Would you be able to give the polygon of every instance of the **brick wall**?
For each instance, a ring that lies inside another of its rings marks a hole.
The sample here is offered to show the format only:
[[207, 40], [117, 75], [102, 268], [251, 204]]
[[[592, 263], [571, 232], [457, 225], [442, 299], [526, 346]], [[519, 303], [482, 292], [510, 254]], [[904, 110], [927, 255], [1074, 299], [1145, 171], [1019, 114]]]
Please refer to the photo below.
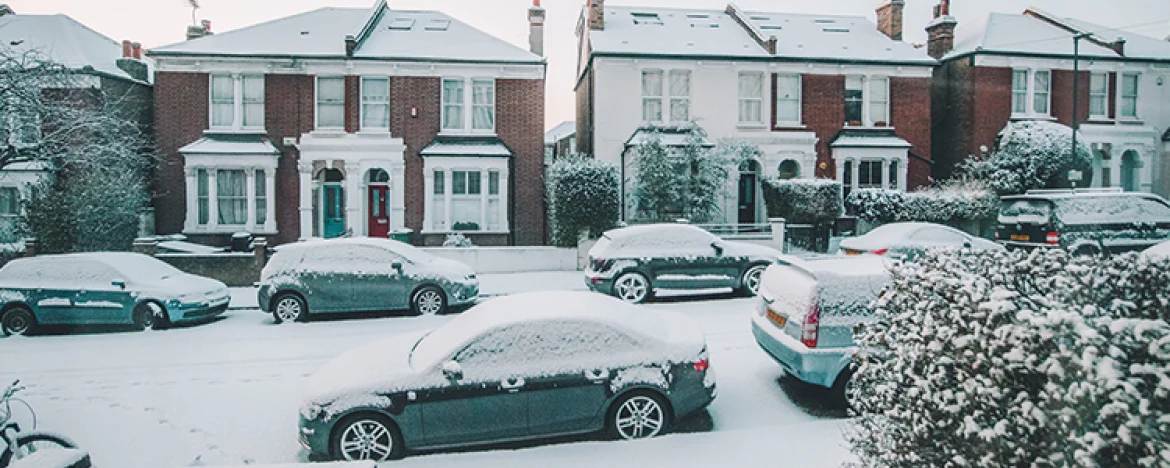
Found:
[[180, 233], [183, 229], [186, 211], [185, 179], [183, 157], [178, 151], [183, 146], [197, 140], [208, 126], [209, 116], [209, 75], [205, 73], [189, 73], [157, 72], [155, 78], [154, 123], [156, 143], [160, 159], [155, 172], [153, 190], [157, 232], [161, 234]]
[[544, 105], [544, 80], [518, 79], [498, 79], [496, 84], [497, 106], [496, 130], [500, 138], [513, 153], [510, 173], [512, 191], [509, 196], [510, 204], [509, 215], [514, 245], [544, 245], [546, 240], [546, 224], [543, 147]]
[[297, 138], [302, 134], [310, 131], [314, 128], [315, 96], [315, 77], [308, 75], [269, 75], [265, 79], [265, 120], [268, 137], [281, 151], [279, 159], [274, 190], [277, 195], [275, 201], [275, 218], [279, 234], [268, 241], [273, 244], [293, 242], [301, 237], [300, 228], [299, 195], [300, 185], [298, 168], [299, 152], [295, 147], [283, 146], [283, 138], [288, 137]]
[[[842, 128], [845, 119], [844, 112], [844, 98], [845, 76], [813, 75], [802, 75], [802, 119], [807, 129], [814, 132], [818, 139], [816, 147], [818, 164], [815, 177], [824, 178], [835, 178], [836, 174], [831, 149], [828, 145]], [[819, 168], [823, 162], [825, 169]]]
[[[422, 232], [425, 196], [423, 160], [418, 153], [431, 142], [440, 129], [440, 111], [441, 79], [436, 77], [391, 77], [391, 100], [390, 129], [392, 134], [403, 139], [406, 147], [405, 156], [405, 225], [416, 232]], [[418, 109], [418, 117], [411, 117], [410, 110], [413, 106]]]
[[932, 98], [931, 93], [932, 80], [928, 78], [910, 78], [890, 77], [890, 123], [895, 129], [896, 134], [912, 145], [909, 152], [917, 162], [910, 162], [908, 166], [907, 181], [909, 190], [928, 184], [931, 173], [930, 164], [926, 162], [932, 158], [931, 123], [932, 110], [931, 105]]
[[360, 108], [361, 104], [360, 85], [360, 76], [352, 75], [348, 75], [344, 77], [345, 94], [344, 97], [344, 126], [346, 132], [353, 133], [360, 130]]
[[593, 106], [594, 98], [593, 94], [594, 78], [594, 71], [590, 68], [578, 84], [576, 91], [576, 141], [577, 146], [576, 151], [581, 154], [593, 155], [593, 121], [594, 115]]
[[934, 122], [932, 134], [934, 161], [933, 173], [936, 180], [951, 177], [958, 165], [970, 155], [981, 155], [981, 147], [993, 149], [998, 134], [1011, 118], [1011, 88], [1012, 72], [1011, 68], [989, 67], [973, 67], [967, 58], [946, 62], [935, 70], [933, 112]]
[[[1051, 109], [1053, 117], [1060, 123], [1072, 127], [1073, 88], [1074, 72], [1064, 70], [1053, 70], [1051, 80]], [[1089, 117], [1089, 89], [1090, 73], [1086, 71], [1080, 71], [1077, 85], [1078, 91], [1077, 108], [1078, 121], [1084, 123]]]
[[972, 116], [969, 129], [970, 138], [962, 156], [981, 154], [981, 146], [986, 146], [989, 151], [994, 149], [994, 145], [999, 133], [1010, 120], [1011, 114], [1011, 88], [1012, 72], [1011, 68], [987, 67], [973, 67], [969, 76], [970, 83], [966, 86], [972, 90], [970, 97], [966, 99]]

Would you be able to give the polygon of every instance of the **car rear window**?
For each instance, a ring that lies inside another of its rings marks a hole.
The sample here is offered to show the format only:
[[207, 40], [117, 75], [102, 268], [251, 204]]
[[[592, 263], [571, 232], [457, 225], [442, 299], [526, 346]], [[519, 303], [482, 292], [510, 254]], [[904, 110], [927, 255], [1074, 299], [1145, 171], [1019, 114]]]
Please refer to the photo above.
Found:
[[1052, 203], [1046, 200], [1026, 199], [1024, 200], [1006, 200], [1002, 202], [999, 216], [1000, 222], [1012, 222], [1024, 219], [1040, 219], [1047, 221], [1051, 213], [1052, 207]]
[[1058, 199], [1056, 203], [1056, 214], [1061, 222], [1067, 224], [1101, 224], [1132, 223], [1138, 221], [1147, 222], [1170, 223], [1170, 207], [1158, 200], [1137, 196], [1103, 196], [1101, 197], [1074, 197]]

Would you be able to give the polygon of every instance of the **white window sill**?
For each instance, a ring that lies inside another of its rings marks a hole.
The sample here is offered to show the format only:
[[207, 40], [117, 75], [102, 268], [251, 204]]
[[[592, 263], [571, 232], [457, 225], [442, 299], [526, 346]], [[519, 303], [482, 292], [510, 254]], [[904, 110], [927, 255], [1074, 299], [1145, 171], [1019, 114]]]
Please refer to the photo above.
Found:
[[773, 128], [776, 129], [807, 129], [807, 126], [802, 123], [803, 122], [793, 121], [789, 122], [785, 121], [780, 121], [775, 124]]
[[263, 135], [267, 134], [266, 128], [261, 127], [211, 127], [203, 132], [205, 134], [229, 134], [252, 135]]
[[1009, 120], [1035, 120], [1056, 121], [1056, 118], [1049, 114], [1012, 114]]
[[376, 129], [360, 129], [356, 134], [363, 135], [385, 135], [390, 134], [389, 129], [378, 128]]
[[1143, 120], [1137, 117], [1120, 117], [1115, 121], [1119, 124], [1126, 125], [1138, 125], [1145, 124]]
[[261, 229], [257, 230], [258, 229], [249, 230], [245, 225], [233, 226], [226, 226], [222, 225], [215, 228], [205, 227], [196, 227], [195, 229], [183, 231], [183, 234], [233, 234], [239, 232], [247, 232], [256, 235], [275, 235], [279, 233], [276, 231], [269, 231]]
[[744, 129], [755, 130], [757, 129], [762, 130], [767, 129], [767, 125], [761, 122], [738, 122], [736, 128], [739, 129]]
[[510, 230], [443, 230], [424, 230], [419, 233], [425, 235], [432, 234], [503, 234], [509, 234]]
[[456, 129], [442, 129], [438, 134], [438, 136], [479, 136], [494, 137], [498, 135], [495, 130], [478, 130]]

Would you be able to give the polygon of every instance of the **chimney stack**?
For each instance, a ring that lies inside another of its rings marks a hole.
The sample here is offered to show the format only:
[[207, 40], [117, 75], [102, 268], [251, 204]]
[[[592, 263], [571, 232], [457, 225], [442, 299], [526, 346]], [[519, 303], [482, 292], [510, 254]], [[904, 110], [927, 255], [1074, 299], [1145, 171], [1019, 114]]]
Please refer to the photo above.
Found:
[[905, 4], [905, 0], [886, 0], [885, 3], [876, 9], [878, 30], [895, 41], [903, 41], [903, 13]]
[[127, 40], [122, 40], [122, 58], [128, 58], [132, 57], [132, 46], [131, 41]]
[[605, 11], [604, 4], [605, 0], [589, 0], [588, 13], [588, 27], [592, 30], [604, 30], [604, 20]]
[[138, 42], [134, 42], [131, 44], [132, 50], [132, 58], [138, 60], [142, 60], [142, 44]]
[[934, 7], [934, 18], [925, 28], [928, 33], [928, 54], [935, 59], [940, 59], [953, 49], [954, 45], [954, 32], [957, 25], [957, 21], [954, 17], [950, 16], [949, 9], [950, 4], [949, 0], [940, 0], [940, 3]]
[[528, 18], [530, 25], [529, 43], [531, 52], [536, 55], [543, 56], [544, 42], [544, 24], [546, 16], [545, 9], [542, 8], [540, 0], [533, 0], [533, 5], [528, 11]]
[[124, 71], [127, 75], [136, 80], [147, 82], [150, 74], [146, 63], [142, 61], [142, 54], [141, 43], [127, 40], [122, 40], [122, 57], [116, 59], [115, 63], [118, 68]]
[[213, 34], [211, 30], [211, 22], [207, 19], [202, 20], [200, 25], [196, 25], [188, 26], [186, 34], [187, 40], [195, 39]]

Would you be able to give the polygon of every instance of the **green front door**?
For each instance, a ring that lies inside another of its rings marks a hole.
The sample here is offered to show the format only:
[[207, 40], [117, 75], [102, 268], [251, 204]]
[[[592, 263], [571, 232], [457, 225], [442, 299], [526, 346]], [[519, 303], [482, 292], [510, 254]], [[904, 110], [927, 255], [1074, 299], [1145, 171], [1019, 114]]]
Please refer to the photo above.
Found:
[[332, 238], [341, 236], [346, 231], [344, 197], [344, 190], [341, 185], [329, 184], [323, 186], [322, 205], [323, 233], [323, 238]]

